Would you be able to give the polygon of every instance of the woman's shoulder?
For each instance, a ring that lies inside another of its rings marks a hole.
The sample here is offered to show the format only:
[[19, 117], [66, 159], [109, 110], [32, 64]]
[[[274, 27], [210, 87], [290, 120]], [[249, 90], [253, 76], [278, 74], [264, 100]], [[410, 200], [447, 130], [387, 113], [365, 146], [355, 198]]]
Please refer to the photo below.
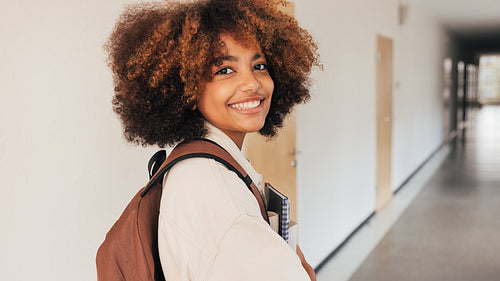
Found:
[[190, 158], [182, 161], [178, 163], [165, 175], [162, 199], [162, 210], [170, 209], [171, 214], [177, 214], [179, 210], [186, 210], [192, 219], [202, 218], [215, 221], [227, 220], [226, 223], [233, 223], [236, 218], [243, 214], [247, 214], [259, 216], [260, 212], [258, 205], [253, 195], [248, 189], [245, 183], [233, 172], [228, 169], [222, 164], [212, 159], [204, 158]]
[[218, 194], [217, 199], [224, 200], [224, 196], [220, 197], [223, 194], [227, 187], [226, 185], [233, 183], [238, 185], [243, 183], [236, 174], [228, 169], [220, 163], [210, 158], [196, 157], [194, 158], [186, 159], [176, 164], [165, 174], [164, 181], [164, 185], [171, 195], [180, 193], [179, 195], [184, 193], [192, 196], [199, 195], [198, 197], [212, 197], [211, 194]]
[[169, 172], [165, 174], [164, 180], [163, 184], [164, 188], [163, 192], [164, 196], [172, 196], [174, 200], [194, 200], [198, 204], [206, 204], [211, 203], [218, 204], [225, 203], [226, 197], [223, 192], [224, 186], [223, 172], [213, 159], [201, 158], [192, 158], [181, 161], [172, 167]]

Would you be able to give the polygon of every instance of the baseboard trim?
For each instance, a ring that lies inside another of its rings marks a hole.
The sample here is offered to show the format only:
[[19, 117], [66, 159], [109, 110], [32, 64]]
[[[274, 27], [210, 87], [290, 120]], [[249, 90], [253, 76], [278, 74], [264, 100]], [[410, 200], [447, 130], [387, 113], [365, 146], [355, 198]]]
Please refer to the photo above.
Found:
[[416, 169], [413, 173], [411, 173], [401, 185], [394, 191], [394, 195], [396, 195], [412, 178], [431, 160], [444, 146], [448, 144], [448, 141], [444, 141], [441, 145], [434, 150]]
[[332, 258], [344, 247], [347, 243], [364, 225], [368, 223], [375, 214], [375, 212], [372, 212], [355, 230], [350, 233], [348, 237], [327, 256], [318, 266], [314, 269], [316, 273], [320, 271], [323, 266], [327, 264], [330, 260]]

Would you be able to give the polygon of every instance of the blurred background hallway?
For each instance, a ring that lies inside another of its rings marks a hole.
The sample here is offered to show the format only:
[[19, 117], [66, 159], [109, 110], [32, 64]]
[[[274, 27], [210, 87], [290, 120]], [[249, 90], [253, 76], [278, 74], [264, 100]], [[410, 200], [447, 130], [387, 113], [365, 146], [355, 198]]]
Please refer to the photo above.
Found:
[[[500, 280], [500, 220], [500, 207], [500, 105], [489, 105], [477, 110], [462, 134], [450, 144], [448, 155], [442, 164], [422, 185], [420, 192], [363, 262], [355, 272], [339, 272], [350, 268], [349, 263], [356, 263], [355, 259], [341, 261], [346, 255], [339, 252], [339, 259], [333, 258], [332, 265], [326, 264], [319, 274], [319, 280], [384, 281], [411, 281], [430, 280], [434, 281], [451, 280], [459, 281], [482, 280]], [[353, 239], [352, 250], [350, 241], [342, 251], [351, 252], [361, 251], [365, 242]], [[375, 224], [368, 226], [374, 233], [381, 228], [376, 225], [383, 219], [379, 217]], [[363, 239], [374, 240], [379, 234], [366, 235], [362, 233]], [[391, 210], [393, 204], [401, 204], [397, 198], [386, 207]], [[391, 216], [391, 213], [380, 212], [379, 216]], [[352, 278], [345, 279], [352, 273]]]
[[453, 142], [450, 154], [439, 170], [431, 178], [422, 191], [350, 280], [354, 281], [369, 280], [393, 281], [400, 280], [453, 280], [457, 281], [484, 280], [500, 280], [500, 209], [500, 106], [487, 106], [478, 111], [470, 126], [464, 130], [464, 135]]

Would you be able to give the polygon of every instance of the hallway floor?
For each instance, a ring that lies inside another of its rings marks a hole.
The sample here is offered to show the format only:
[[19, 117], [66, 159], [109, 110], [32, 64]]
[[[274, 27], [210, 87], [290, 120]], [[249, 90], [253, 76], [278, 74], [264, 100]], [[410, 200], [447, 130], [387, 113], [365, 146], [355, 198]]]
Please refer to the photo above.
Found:
[[[347, 266], [326, 265], [318, 274], [318, 280], [385, 281], [443, 281], [447, 280], [460, 281], [486, 281], [500, 280], [500, 106], [486, 106], [476, 112], [463, 137], [459, 136], [449, 148], [449, 154], [443, 157], [444, 161], [434, 160], [424, 166], [424, 173], [427, 165], [437, 165], [420, 188], [411, 186], [407, 192], [405, 186], [388, 207], [374, 217], [374, 223], [370, 222], [368, 228], [377, 228], [384, 216], [391, 216], [391, 210], [402, 200], [397, 197], [409, 197], [403, 193], [416, 193], [385, 233], [379, 234], [381, 241], [368, 252], [360, 266], [342, 276], [334, 271]], [[362, 240], [376, 239], [374, 229], [371, 234], [361, 233], [354, 236], [365, 236], [348, 242], [345, 248], [339, 252], [339, 257], [334, 257], [332, 264], [343, 264], [342, 255], [353, 257], [357, 255], [341, 253], [361, 251], [353, 248], [363, 244]]]

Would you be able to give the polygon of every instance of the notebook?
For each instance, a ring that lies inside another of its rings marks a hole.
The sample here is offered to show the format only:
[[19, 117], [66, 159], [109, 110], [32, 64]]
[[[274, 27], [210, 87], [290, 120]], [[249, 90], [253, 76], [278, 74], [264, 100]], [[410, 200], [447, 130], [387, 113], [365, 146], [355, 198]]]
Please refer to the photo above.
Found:
[[265, 200], [267, 210], [274, 212], [278, 214], [279, 222], [278, 234], [288, 243], [289, 237], [290, 211], [290, 202], [288, 198], [277, 190], [270, 184], [266, 183], [264, 187]]

